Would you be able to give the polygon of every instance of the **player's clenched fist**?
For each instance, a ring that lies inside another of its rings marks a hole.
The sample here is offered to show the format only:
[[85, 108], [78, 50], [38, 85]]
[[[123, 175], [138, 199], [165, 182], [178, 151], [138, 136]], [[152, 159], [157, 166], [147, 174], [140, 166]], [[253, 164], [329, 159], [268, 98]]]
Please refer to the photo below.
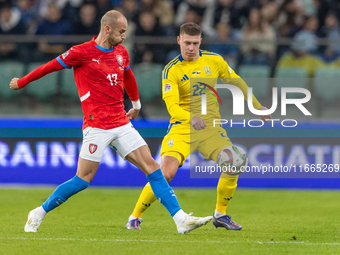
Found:
[[198, 116], [194, 116], [192, 119], [191, 123], [195, 130], [201, 130], [205, 128], [206, 126], [206, 124], [204, 120]]
[[[272, 118], [270, 114], [266, 115], [260, 115], [260, 118], [267, 123], [268, 123], [271, 118], [272, 120]], [[268, 110], [268, 108], [264, 106], [260, 106], [262, 107], [258, 110]]]
[[17, 83], [17, 80], [18, 82], [19, 78], [13, 78], [11, 81], [9, 87], [10, 85], [10, 89], [15, 90], [19, 90], [20, 88]]

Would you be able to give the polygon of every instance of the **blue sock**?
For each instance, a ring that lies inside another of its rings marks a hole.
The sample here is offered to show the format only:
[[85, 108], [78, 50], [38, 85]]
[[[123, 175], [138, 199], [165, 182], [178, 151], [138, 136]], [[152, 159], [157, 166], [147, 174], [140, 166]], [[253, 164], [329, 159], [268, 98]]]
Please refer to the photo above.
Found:
[[150, 184], [154, 194], [166, 208], [171, 215], [172, 216], [174, 216], [181, 208], [175, 195], [173, 190], [172, 189], [169, 185], [160, 169], [146, 176]]
[[74, 176], [73, 178], [65, 182], [57, 187], [56, 189], [50, 196], [42, 205], [43, 209], [47, 212], [51, 211], [52, 210], [60, 205], [65, 202], [68, 198], [89, 186], [89, 183], [77, 176]]

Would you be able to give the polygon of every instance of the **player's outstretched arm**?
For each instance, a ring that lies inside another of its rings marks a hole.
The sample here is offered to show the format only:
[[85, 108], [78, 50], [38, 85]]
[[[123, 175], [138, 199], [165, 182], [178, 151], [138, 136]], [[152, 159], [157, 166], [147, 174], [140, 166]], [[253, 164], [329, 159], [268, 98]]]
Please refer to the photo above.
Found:
[[53, 59], [47, 63], [42, 65], [35, 69], [25, 76], [19, 79], [14, 77], [10, 83], [10, 88], [13, 90], [17, 90], [21, 88], [22, 88], [28, 84], [33, 81], [41, 78], [49, 73], [61, 70], [65, 68], [65, 67], [60, 64], [57, 59]]

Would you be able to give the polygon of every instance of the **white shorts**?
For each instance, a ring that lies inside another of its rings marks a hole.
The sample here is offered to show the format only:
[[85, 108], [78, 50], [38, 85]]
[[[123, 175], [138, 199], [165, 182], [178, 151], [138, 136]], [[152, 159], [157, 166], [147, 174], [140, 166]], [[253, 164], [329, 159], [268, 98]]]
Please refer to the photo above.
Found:
[[126, 124], [126, 125], [108, 130], [91, 127], [88, 127], [83, 130], [83, 142], [82, 147], [80, 153], [81, 158], [97, 162], [100, 162], [102, 156], [108, 145], [113, 149], [124, 159], [128, 154], [142, 146], [147, 145], [143, 138], [140, 135], [137, 130], [135, 130], [131, 123]]

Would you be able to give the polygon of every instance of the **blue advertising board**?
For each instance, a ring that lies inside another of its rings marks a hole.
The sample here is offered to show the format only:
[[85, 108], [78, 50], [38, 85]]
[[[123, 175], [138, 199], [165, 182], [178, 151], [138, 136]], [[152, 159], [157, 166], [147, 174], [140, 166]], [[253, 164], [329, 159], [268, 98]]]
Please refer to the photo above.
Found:
[[[82, 119], [78, 118], [50, 118], [27, 119], [23, 118], [1, 118], [0, 123], [0, 184], [44, 184], [57, 185], [75, 175], [82, 139]], [[265, 126], [260, 128], [240, 127], [227, 128], [228, 136], [232, 138], [233, 143], [245, 149], [249, 158], [249, 166], [269, 165], [276, 166], [307, 166], [311, 172], [310, 166], [325, 166], [328, 170], [329, 166], [338, 167], [340, 163], [340, 132], [340, 122], [301, 122], [298, 127], [292, 128], [275, 127]], [[321, 177], [316, 172], [306, 178], [292, 175], [269, 175], [265, 172], [254, 175], [244, 173], [240, 176], [239, 187], [258, 188], [307, 188], [340, 189], [339, 172], [333, 169], [332, 175]], [[104, 186], [130, 187], [145, 186], [146, 178], [142, 172], [130, 163], [122, 159], [109, 147], [104, 154], [98, 171], [91, 185]], [[158, 120], [140, 120], [132, 122], [134, 126], [146, 140], [156, 161], [160, 163], [160, 146], [168, 126], [168, 121]], [[178, 172], [171, 185], [175, 187], [215, 187], [219, 179], [204, 175], [194, 178], [190, 172], [190, 162], [203, 162], [202, 156], [193, 153]]]

